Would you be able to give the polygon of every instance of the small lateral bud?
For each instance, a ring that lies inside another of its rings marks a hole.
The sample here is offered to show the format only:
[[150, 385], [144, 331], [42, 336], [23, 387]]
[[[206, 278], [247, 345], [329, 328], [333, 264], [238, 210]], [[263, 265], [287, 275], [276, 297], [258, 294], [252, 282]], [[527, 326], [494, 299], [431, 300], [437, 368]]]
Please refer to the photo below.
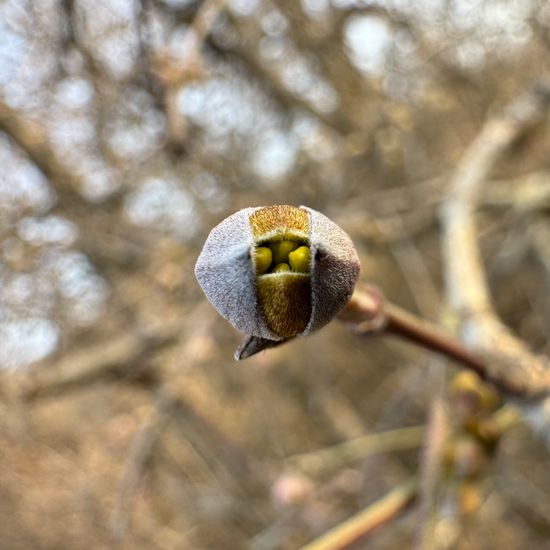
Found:
[[470, 416], [479, 414], [486, 415], [494, 412], [500, 403], [499, 395], [493, 387], [482, 381], [480, 377], [474, 372], [463, 370], [456, 374], [451, 382], [450, 389], [451, 395], [455, 401], [458, 401], [464, 413], [468, 413]]
[[274, 273], [289, 272], [291, 271], [289, 264], [285, 263], [278, 263], [273, 270]]
[[269, 243], [271, 244], [269, 246], [272, 251], [273, 255], [273, 263], [276, 264], [287, 263], [289, 258], [289, 254], [294, 250], [300, 246], [300, 243], [288, 240], [284, 240], [280, 242]]
[[477, 511], [481, 505], [483, 500], [481, 490], [478, 482], [472, 481], [463, 481], [459, 486], [457, 490], [458, 504], [459, 504], [460, 512], [465, 515], [470, 515]]
[[310, 249], [306, 246], [301, 246], [290, 253], [288, 257], [290, 266], [293, 271], [297, 272], [308, 273], [310, 266]]
[[256, 274], [262, 274], [266, 272], [269, 268], [272, 262], [272, 252], [270, 248], [266, 247], [258, 247], [255, 252], [256, 270]]

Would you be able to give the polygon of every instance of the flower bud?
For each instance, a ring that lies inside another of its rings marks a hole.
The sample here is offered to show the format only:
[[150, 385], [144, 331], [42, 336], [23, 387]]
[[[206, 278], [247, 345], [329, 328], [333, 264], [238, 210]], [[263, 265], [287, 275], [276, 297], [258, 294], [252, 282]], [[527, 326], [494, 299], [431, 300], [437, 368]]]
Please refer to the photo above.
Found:
[[212, 230], [197, 261], [195, 272], [198, 282], [209, 300], [224, 318], [247, 336], [236, 353], [236, 358], [241, 359], [295, 337], [310, 334], [325, 325], [346, 305], [352, 294], [359, 272], [359, 259], [349, 236], [338, 226], [322, 214], [306, 207], [277, 205], [268, 207], [246, 208], [228, 217]]

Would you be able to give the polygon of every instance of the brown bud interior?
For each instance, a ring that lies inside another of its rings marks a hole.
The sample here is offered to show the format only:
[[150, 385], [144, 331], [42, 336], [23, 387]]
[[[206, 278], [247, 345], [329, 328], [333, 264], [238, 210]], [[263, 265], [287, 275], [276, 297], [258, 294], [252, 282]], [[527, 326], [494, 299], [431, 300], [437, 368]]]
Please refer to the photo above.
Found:
[[256, 283], [257, 295], [259, 303], [267, 323], [271, 330], [283, 338], [290, 338], [304, 331], [309, 321], [311, 313], [310, 282], [310, 276], [291, 272], [278, 273], [258, 276]]
[[304, 331], [311, 317], [311, 295], [309, 243], [309, 218], [307, 212], [293, 206], [279, 205], [259, 209], [250, 216], [250, 222], [255, 242], [255, 249], [252, 255], [253, 268], [256, 274], [256, 290], [259, 305], [269, 327], [274, 333], [283, 338], [290, 338]]

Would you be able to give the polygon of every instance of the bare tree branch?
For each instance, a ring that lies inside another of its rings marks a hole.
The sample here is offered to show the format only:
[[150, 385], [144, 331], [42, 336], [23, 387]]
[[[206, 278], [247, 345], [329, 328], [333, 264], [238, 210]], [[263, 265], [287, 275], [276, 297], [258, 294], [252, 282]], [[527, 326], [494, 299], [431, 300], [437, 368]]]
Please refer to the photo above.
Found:
[[[441, 354], [476, 372], [483, 379], [494, 385], [501, 391], [509, 395], [526, 396], [523, 383], [513, 378], [507, 378], [494, 370], [492, 364], [483, 357], [471, 351], [456, 339], [444, 333], [437, 327], [386, 301], [380, 291], [374, 287], [364, 286], [360, 291], [356, 291], [346, 307], [339, 316], [340, 320], [351, 323], [355, 332], [362, 335], [387, 334], [398, 336], [424, 348]], [[550, 388], [544, 387], [539, 387], [537, 392], [542, 393], [548, 392]]]
[[27, 375], [23, 387], [23, 397], [30, 401], [56, 396], [70, 390], [87, 388], [92, 383], [128, 378], [138, 380], [143, 376], [147, 379], [154, 375], [144, 371], [148, 358], [162, 348], [174, 344], [182, 334], [180, 324], [169, 326], [162, 326], [157, 329], [131, 330], [107, 342], [65, 356], [52, 367], [36, 364], [31, 374]]
[[[483, 185], [492, 167], [510, 145], [546, 115], [550, 100], [550, 83], [543, 81], [511, 104], [502, 115], [486, 122], [478, 136], [465, 151], [451, 179], [449, 195], [444, 205], [442, 220], [444, 228], [444, 253], [449, 301], [459, 315], [462, 337], [469, 346], [491, 358], [489, 379], [497, 378], [523, 390], [518, 394], [525, 398], [544, 394], [550, 387], [550, 358], [536, 355], [501, 322], [492, 307], [489, 288], [477, 242], [477, 229], [474, 217]], [[541, 414], [529, 415], [534, 426], [541, 426]], [[547, 436], [546, 422], [542, 421]]]
[[111, 515], [110, 522], [111, 533], [115, 542], [119, 543], [123, 541], [129, 526], [133, 508], [133, 501], [142, 481], [146, 474], [147, 468], [166, 425], [172, 417], [176, 401], [162, 394], [156, 402], [151, 414], [134, 438], [126, 460], [124, 471], [120, 480], [116, 503]]
[[0, 98], [0, 130], [12, 138], [29, 157], [32, 162], [38, 167], [49, 180], [55, 182], [58, 201], [69, 201], [73, 205], [80, 205], [85, 202], [79, 191], [83, 188], [83, 181], [79, 176], [66, 167], [52, 147], [45, 130], [39, 123], [21, 115], [21, 113], [9, 106], [5, 101]]

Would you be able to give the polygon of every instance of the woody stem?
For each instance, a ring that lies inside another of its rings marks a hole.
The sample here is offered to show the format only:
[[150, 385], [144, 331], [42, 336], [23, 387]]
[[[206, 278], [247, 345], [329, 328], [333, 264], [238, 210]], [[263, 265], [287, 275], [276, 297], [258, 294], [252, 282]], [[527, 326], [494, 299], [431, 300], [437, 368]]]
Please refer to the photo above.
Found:
[[372, 286], [365, 286], [361, 290], [357, 290], [339, 316], [340, 320], [351, 325], [356, 333], [363, 335], [382, 334], [388, 334], [400, 337], [424, 348], [441, 354], [460, 363], [465, 367], [474, 371], [484, 380], [492, 384], [501, 391], [510, 395], [518, 395], [522, 391], [501, 379], [496, 379], [491, 376], [489, 367], [484, 359], [478, 356], [462, 344], [458, 339], [446, 334], [433, 324], [425, 321], [387, 301], [379, 290]]

